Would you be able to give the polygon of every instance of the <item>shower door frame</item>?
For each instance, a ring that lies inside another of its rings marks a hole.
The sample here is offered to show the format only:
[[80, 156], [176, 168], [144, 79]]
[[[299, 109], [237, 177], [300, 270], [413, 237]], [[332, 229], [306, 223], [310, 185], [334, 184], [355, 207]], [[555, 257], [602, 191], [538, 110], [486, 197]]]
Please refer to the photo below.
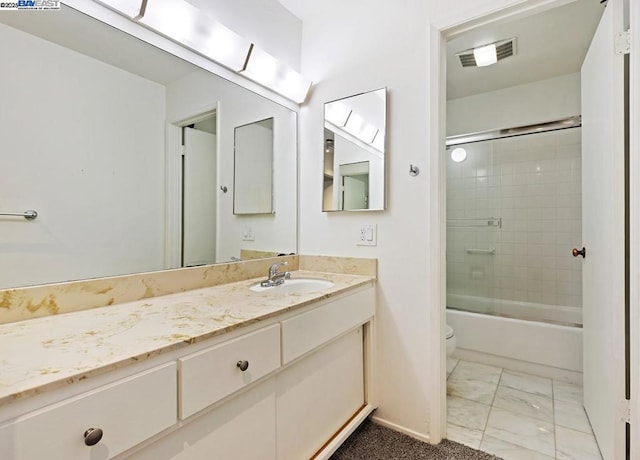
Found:
[[[447, 18], [434, 20], [428, 27], [428, 65], [429, 71], [428, 90], [429, 100], [433, 101], [429, 106], [429, 180], [433, 185], [428, 204], [431, 228], [429, 242], [432, 249], [428, 262], [432, 289], [429, 295], [429, 324], [431, 359], [429, 364], [430, 442], [438, 443], [446, 435], [446, 358], [445, 335], [446, 309], [446, 173], [444, 157], [441, 153], [445, 150], [446, 98], [446, 42], [454, 36], [484, 24], [510, 18], [525, 13], [539, 12], [566, 4], [567, 0], [514, 0], [465, 8], [449, 9]], [[629, 210], [630, 294], [630, 362], [631, 382], [640, 382], [640, 133], [632, 129], [630, 135], [630, 154], [629, 171], [630, 191]], [[640, 126], [640, 33], [631, 33], [629, 98], [630, 114], [630, 126]], [[640, 414], [640, 385], [631, 385], [630, 417], [630, 434], [631, 458], [640, 458], [640, 424], [635, 422], [635, 414]], [[636, 2], [630, 2], [630, 24], [632, 30], [640, 31], [640, 5]]]
[[[549, 133], [582, 127], [581, 115], [574, 116], [532, 124], [495, 129], [449, 136], [444, 139], [447, 150], [457, 146], [465, 146], [478, 143], [489, 143], [503, 139], [528, 136]], [[582, 319], [572, 318], [572, 320], [546, 317], [535, 317], [531, 315], [521, 315], [513, 313], [480, 311], [463, 306], [449, 304], [445, 308], [461, 311], [526, 321], [533, 321], [564, 326], [582, 328]], [[467, 220], [476, 221], [490, 219], [497, 221], [497, 226], [502, 227], [503, 218], [501, 212], [491, 213], [501, 217], [488, 217], [465, 219], [450, 218], [454, 221]], [[492, 298], [496, 304], [511, 303], [510, 299], [498, 298]], [[524, 303], [524, 308], [531, 303], [526, 299], [512, 300], [517, 303]], [[565, 308], [564, 304], [550, 304], [557, 308]], [[495, 246], [491, 253], [495, 255]], [[578, 308], [569, 305], [569, 309]], [[575, 241], [582, 241], [579, 236]], [[466, 252], [475, 251], [468, 248]], [[468, 293], [461, 296], [469, 295], [474, 296]], [[454, 228], [459, 227], [457, 224]], [[470, 225], [476, 227], [478, 225]]]

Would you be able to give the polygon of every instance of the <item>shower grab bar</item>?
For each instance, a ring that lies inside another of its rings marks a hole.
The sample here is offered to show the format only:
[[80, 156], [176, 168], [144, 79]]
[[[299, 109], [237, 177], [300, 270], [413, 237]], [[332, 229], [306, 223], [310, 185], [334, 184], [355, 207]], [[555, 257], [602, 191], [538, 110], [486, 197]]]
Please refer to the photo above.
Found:
[[501, 218], [493, 217], [481, 217], [479, 218], [453, 219], [447, 220], [447, 226], [450, 227], [494, 227], [501, 228]]
[[495, 246], [491, 248], [486, 249], [474, 248], [465, 248], [466, 253], [471, 254], [478, 254], [495, 255], [496, 250]]
[[28, 210], [22, 213], [4, 213], [0, 212], [0, 216], [8, 216], [19, 217], [23, 217], [28, 220], [32, 220], [36, 218], [38, 215], [37, 211], [33, 210]]

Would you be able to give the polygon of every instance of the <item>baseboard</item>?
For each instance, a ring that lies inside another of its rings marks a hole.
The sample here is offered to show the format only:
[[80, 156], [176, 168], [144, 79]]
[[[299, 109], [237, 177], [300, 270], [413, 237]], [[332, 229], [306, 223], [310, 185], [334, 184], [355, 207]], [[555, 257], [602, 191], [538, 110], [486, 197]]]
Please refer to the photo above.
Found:
[[370, 418], [375, 422], [383, 426], [393, 430], [407, 435], [415, 439], [425, 442], [430, 442], [430, 436], [414, 431], [381, 418], [376, 416]]
[[457, 348], [453, 355], [454, 358], [503, 368], [509, 370], [545, 377], [573, 384], [582, 385], [583, 379], [582, 373], [578, 372], [535, 363], [528, 362], [467, 349], [461, 348]]
[[367, 404], [356, 414], [351, 419], [331, 440], [331, 441], [324, 446], [313, 458], [313, 460], [327, 460], [365, 420], [376, 408], [374, 406]]

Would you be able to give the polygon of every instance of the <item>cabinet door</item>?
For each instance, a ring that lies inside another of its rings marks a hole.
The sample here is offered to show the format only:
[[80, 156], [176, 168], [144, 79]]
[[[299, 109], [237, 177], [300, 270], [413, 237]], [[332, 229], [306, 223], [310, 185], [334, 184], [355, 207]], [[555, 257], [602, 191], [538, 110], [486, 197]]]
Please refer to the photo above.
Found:
[[[133, 376], [26, 415], [0, 428], [0, 458], [9, 460], [34, 460], [38, 459], [57, 460], [105, 460], [113, 457], [173, 425], [177, 422], [177, 377], [176, 362], [168, 364]], [[90, 428], [103, 430], [103, 437], [98, 443], [90, 447], [84, 443], [84, 432]]]
[[178, 430], [161, 439], [141, 451], [135, 452], [130, 456], [136, 460], [273, 460], [276, 456], [275, 411], [275, 378], [271, 378], [210, 411], [198, 416]]
[[277, 375], [278, 388], [276, 404], [277, 408], [277, 459], [284, 460], [311, 458], [364, 404], [364, 375], [362, 326], [299, 361]]

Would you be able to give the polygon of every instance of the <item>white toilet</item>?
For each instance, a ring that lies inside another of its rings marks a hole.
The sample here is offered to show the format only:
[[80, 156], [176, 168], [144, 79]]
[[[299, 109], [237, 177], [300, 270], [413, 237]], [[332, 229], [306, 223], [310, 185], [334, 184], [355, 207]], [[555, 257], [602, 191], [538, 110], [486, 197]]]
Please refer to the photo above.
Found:
[[456, 348], [456, 337], [452, 328], [448, 325], [446, 325], [446, 353], [447, 357], [451, 357], [453, 354]]

